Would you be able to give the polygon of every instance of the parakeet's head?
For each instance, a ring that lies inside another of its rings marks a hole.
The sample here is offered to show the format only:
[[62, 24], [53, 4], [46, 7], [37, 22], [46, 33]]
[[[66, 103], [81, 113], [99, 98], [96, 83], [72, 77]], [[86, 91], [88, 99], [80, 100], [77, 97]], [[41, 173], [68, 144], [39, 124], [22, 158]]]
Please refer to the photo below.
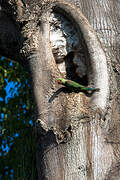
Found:
[[65, 83], [65, 79], [61, 78], [58, 78], [57, 81], [58, 84], [64, 84]]

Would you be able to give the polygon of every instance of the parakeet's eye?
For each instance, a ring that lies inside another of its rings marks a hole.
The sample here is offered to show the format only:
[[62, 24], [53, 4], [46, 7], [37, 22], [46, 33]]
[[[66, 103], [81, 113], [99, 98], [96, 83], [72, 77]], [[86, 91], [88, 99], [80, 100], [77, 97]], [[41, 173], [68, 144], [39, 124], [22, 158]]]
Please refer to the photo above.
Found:
[[59, 80], [57, 80], [58, 84], [61, 84], [61, 81]]

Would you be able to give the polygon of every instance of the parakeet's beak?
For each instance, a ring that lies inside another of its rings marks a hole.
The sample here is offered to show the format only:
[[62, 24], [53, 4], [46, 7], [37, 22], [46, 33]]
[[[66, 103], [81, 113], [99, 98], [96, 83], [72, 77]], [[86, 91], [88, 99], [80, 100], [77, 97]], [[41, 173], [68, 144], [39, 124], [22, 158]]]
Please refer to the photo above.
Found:
[[56, 81], [58, 82], [56, 83], [61, 84], [61, 81], [59, 80]]

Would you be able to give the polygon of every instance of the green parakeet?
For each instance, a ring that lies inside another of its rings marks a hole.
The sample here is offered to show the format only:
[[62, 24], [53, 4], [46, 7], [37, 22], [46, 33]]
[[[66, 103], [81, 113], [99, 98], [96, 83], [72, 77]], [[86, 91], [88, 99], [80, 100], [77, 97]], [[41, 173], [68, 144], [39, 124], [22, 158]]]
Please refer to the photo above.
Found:
[[101, 89], [97, 88], [92, 88], [86, 87], [82, 85], [81, 85], [78, 83], [74, 81], [61, 78], [58, 78], [57, 80], [58, 84], [61, 84], [74, 91], [98, 91]]

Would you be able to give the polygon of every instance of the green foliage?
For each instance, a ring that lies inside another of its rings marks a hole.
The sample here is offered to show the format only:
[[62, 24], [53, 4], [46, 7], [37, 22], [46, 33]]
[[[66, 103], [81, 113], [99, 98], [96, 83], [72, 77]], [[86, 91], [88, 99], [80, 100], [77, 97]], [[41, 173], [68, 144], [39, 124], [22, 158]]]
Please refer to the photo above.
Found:
[[35, 179], [36, 170], [35, 165], [35, 148], [33, 128], [33, 119], [31, 118], [33, 115], [34, 107], [32, 93], [29, 81], [29, 75], [21, 65], [8, 60], [1, 57], [0, 62], [0, 117], [1, 115], [0, 122], [0, 180], [2, 179], [6, 180], [10, 179], [27, 180], [27, 179], [31, 180]]

